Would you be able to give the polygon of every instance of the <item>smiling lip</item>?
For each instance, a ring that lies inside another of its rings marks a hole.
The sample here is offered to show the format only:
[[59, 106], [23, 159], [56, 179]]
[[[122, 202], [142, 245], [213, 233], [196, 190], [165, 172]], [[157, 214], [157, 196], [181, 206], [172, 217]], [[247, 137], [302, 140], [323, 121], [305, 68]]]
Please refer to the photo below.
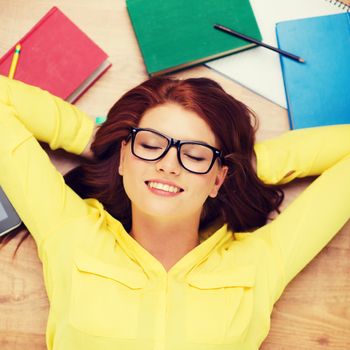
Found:
[[148, 183], [151, 182], [155, 182], [166, 185], [172, 186], [180, 189], [180, 192], [182, 192], [185, 190], [176, 184], [172, 182], [164, 180], [150, 179], [152, 180], [149, 180], [145, 181], [145, 182], [148, 187]]
[[[148, 190], [154, 194], [161, 196], [168, 197], [174, 197], [180, 195], [184, 190], [178, 186], [170, 182], [166, 181], [162, 181], [150, 180], [151, 181], [145, 181], [145, 185], [147, 186]], [[170, 192], [159, 189], [152, 187], [152, 188], [148, 186], [148, 183], [150, 182], [157, 182], [163, 184], [180, 188], [180, 191], [178, 192]]]

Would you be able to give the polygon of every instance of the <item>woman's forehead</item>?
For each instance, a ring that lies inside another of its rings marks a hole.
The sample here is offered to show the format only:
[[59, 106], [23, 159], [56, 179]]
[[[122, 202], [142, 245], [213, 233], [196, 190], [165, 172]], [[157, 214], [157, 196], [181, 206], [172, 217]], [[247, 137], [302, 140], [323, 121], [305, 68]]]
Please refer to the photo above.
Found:
[[145, 128], [150, 128], [173, 138], [183, 140], [192, 140], [205, 142], [212, 145], [216, 146], [216, 139], [214, 134], [204, 119], [194, 112], [186, 109], [179, 105], [167, 103], [147, 110], [141, 119], [138, 127]]

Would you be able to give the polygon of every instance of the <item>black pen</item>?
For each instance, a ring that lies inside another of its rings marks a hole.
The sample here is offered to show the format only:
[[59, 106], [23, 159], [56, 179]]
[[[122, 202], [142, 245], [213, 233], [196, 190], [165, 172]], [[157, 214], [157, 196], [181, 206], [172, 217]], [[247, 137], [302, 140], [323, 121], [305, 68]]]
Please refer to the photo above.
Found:
[[305, 62], [304, 59], [285, 51], [274, 47], [264, 43], [260, 41], [233, 30], [222, 25], [216, 24], [215, 23], [214, 28], [222, 31], [242, 39], [251, 42], [269, 49], [279, 53], [280, 54], [285, 56], [302, 63]]

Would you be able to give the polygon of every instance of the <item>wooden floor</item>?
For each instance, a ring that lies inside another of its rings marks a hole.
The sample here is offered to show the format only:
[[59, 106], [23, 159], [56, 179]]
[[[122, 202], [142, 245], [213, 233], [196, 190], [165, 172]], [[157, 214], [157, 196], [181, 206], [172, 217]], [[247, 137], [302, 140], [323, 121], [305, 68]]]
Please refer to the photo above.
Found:
[[[267, 350], [325, 350], [350, 350], [350, 223], [348, 223], [330, 243], [291, 283], [275, 306], [272, 316], [271, 332], [260, 349]], [[93, 116], [105, 114], [118, 97], [123, 93], [146, 78], [143, 62], [129, 21], [123, 0], [63, 0], [59, 1], [43, 0], [0, 0], [0, 56], [10, 47], [45, 13], [55, 4], [64, 12], [108, 53], [113, 66], [78, 102], [76, 105]], [[17, 244], [16, 240], [0, 251], [0, 350], [38, 350], [45, 349], [45, 330], [49, 306], [43, 283], [42, 269], [33, 240], [29, 236], [18, 252], [16, 258], [12, 261], [12, 255]], [[257, 138], [264, 139], [279, 135], [289, 129], [286, 110], [249, 91], [203, 66], [199, 66], [176, 74], [180, 78], [205, 76], [215, 79], [230, 93], [253, 109], [259, 117], [260, 125]], [[49, 156], [63, 174], [77, 163], [77, 159], [61, 151], [49, 152]], [[304, 179], [286, 186], [286, 199], [283, 206], [287, 206], [313, 179]]]

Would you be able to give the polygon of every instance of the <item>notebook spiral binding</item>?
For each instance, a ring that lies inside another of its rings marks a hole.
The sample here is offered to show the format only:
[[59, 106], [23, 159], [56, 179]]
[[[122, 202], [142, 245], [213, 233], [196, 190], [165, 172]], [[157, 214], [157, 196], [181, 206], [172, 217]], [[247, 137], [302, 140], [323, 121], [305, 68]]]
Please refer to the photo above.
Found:
[[328, 1], [332, 4], [347, 11], [348, 13], [350, 10], [350, 5], [343, 2], [344, 1], [338, 0], [325, 0]]

